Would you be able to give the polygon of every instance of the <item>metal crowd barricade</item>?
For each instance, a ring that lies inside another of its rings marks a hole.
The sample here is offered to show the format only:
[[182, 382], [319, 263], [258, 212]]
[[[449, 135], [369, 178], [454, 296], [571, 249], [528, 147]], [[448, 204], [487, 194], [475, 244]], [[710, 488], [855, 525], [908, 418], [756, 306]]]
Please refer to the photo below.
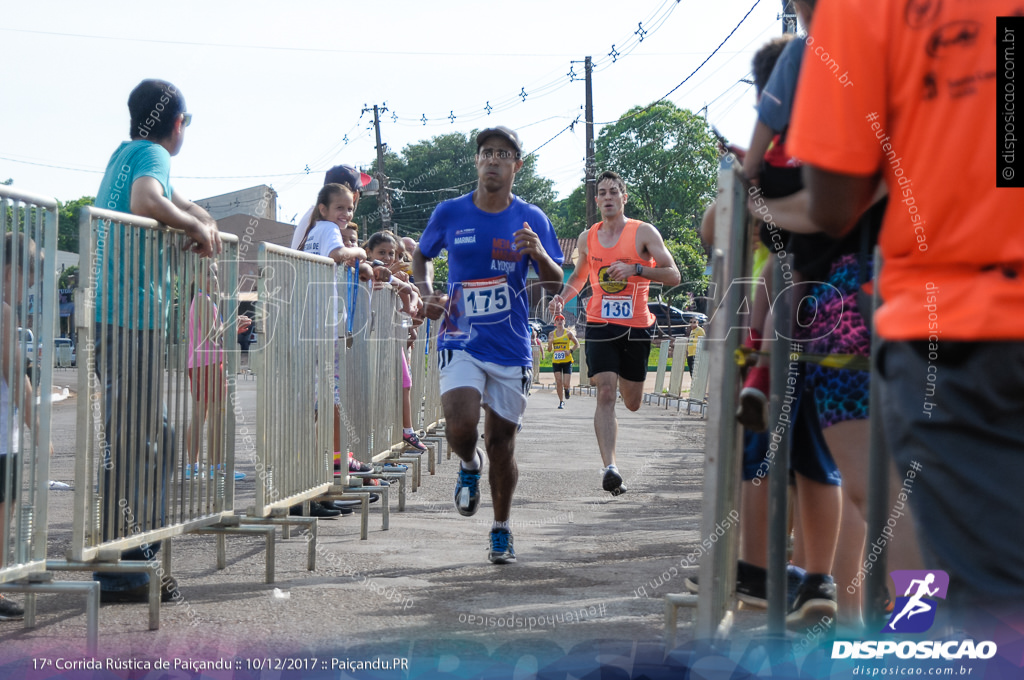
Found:
[[[698, 596], [674, 594], [666, 595], [666, 640], [675, 638], [676, 607], [697, 607], [695, 638], [702, 640], [723, 639], [732, 627], [739, 537], [738, 525], [726, 519], [738, 506], [740, 482], [741, 438], [734, 411], [739, 391], [739, 368], [734, 357], [740, 343], [739, 334], [731, 331], [742, 326], [739, 316], [742, 291], [740, 286], [731, 284], [745, 274], [745, 243], [747, 224], [746, 197], [734, 163], [727, 156], [721, 160], [718, 180], [719, 196], [716, 211], [716, 228], [712, 255], [714, 300], [711, 308], [715, 310], [707, 335], [709, 380], [716, 387], [709, 405], [705, 455], [701, 536], [719, 536], [702, 558], [699, 569], [700, 592]], [[682, 356], [677, 346], [675, 356]]]
[[653, 392], [649, 393], [644, 396], [645, 403], [650, 403], [657, 398], [660, 405], [660, 399], [665, 390], [664, 383], [667, 371], [667, 363], [671, 338], [666, 338], [657, 341], [657, 345], [659, 349], [659, 359], [656, 372], [655, 386]]
[[691, 407], [695, 405], [699, 408], [702, 416], [706, 414], [708, 385], [709, 387], [710, 366], [704, 337], [698, 339], [691, 376], [689, 395], [686, 400], [687, 404], [687, 413], [691, 413]]
[[51, 443], [51, 390], [54, 361], [54, 342], [57, 307], [56, 269], [57, 239], [57, 201], [0, 185], [0, 214], [3, 227], [0, 242], [0, 279], [3, 283], [3, 313], [0, 322], [0, 452], [4, 472], [0, 477], [0, 591], [25, 593], [25, 627], [35, 627], [36, 594], [46, 592], [87, 594], [87, 647], [95, 653], [98, 633], [99, 584], [91, 582], [54, 582], [46, 571], [48, 528], [47, 500]]
[[[314, 518], [289, 516], [289, 509], [324, 494], [333, 483], [335, 375], [335, 312], [337, 301], [334, 260], [263, 242], [258, 251], [257, 297], [261, 308], [264, 331], [263, 341], [249, 353], [257, 375], [257, 403], [254, 426], [241, 425], [242, 447], [239, 456], [253, 460], [257, 478], [254, 504], [235, 527], [226, 527], [222, 532], [270, 530], [267, 547], [272, 549], [273, 527], [298, 525], [307, 528], [307, 569], [314, 570], [317, 526]], [[268, 582], [273, 581], [272, 555], [268, 555]], [[341, 432], [343, 449], [347, 439], [344, 427]], [[343, 387], [346, 375], [340, 372]], [[219, 567], [224, 556], [218, 554]], [[219, 548], [224, 539], [218, 536]]]
[[[702, 537], [716, 534], [716, 529], [723, 526], [725, 518], [738, 506], [741, 456], [741, 436], [732, 406], [738, 402], [739, 370], [733, 355], [740, 344], [739, 334], [730, 331], [741, 326], [739, 315], [742, 286], [731, 285], [733, 281], [744, 276], [746, 248], [736, 246], [744, 243], [747, 226], [746, 197], [737, 170], [727, 156], [723, 159], [719, 174], [720, 199], [717, 208], [714, 247], [715, 296], [714, 313], [708, 334], [711, 383], [717, 387], [713, 408], [709, 408], [704, 473], [704, 495], [701, 530]], [[696, 633], [699, 639], [710, 639], [727, 635], [732, 623], [739, 531], [735, 522], [724, 529], [724, 534], [701, 559], [699, 574], [701, 582], [711, 586], [700, 588]]]
[[[48, 561], [48, 569], [117, 573], [148, 572], [150, 629], [159, 626], [160, 587], [170, 579], [171, 553], [169, 541], [164, 547], [161, 565], [156, 561], [158, 542], [215, 525], [231, 517], [234, 500], [234, 413], [226, 405], [233, 402], [237, 353], [223, 351], [224, 333], [233, 338], [236, 300], [232, 295], [237, 271], [237, 237], [222, 234], [224, 249], [218, 260], [200, 258], [188, 249], [191, 239], [150, 219], [89, 207], [80, 211], [81, 274], [78, 319], [80, 392], [77, 417], [78, 454], [76, 458], [72, 542], [65, 561]], [[122, 551], [136, 549], [142, 559], [122, 559]]]
[[[437, 442], [439, 460], [441, 448], [446, 442], [444, 430], [444, 418], [441, 397], [439, 379], [440, 369], [438, 359], [438, 340], [441, 324], [428, 320], [424, 325], [421, 332], [426, 336], [427, 343], [424, 352], [424, 359], [426, 366], [426, 376], [423, 414], [424, 430], [427, 437]], [[447, 452], [447, 458], [451, 457], [450, 447]]]
[[373, 486], [363, 483], [363, 478], [398, 482], [400, 509], [405, 509], [405, 473], [376, 471], [364, 478], [348, 475], [345, 451], [351, 451], [356, 460], [380, 462], [390, 457], [396, 432], [400, 432], [402, 391], [396, 332], [390, 323], [392, 313], [397, 309], [397, 297], [390, 285], [374, 291], [369, 284], [356, 282], [353, 271], [343, 270], [339, 299], [344, 301], [346, 322], [344, 342], [340, 342], [339, 365], [343, 378], [340, 399], [343, 449], [341, 470], [334, 474], [335, 483], [326, 492], [325, 499], [361, 500], [360, 539], [368, 538], [368, 513], [371, 494], [378, 494], [382, 501], [382, 530], [389, 529], [390, 506], [388, 485]]
[[[745, 239], [747, 218], [746, 198], [729, 160], [723, 160], [719, 175], [720, 198], [717, 206], [714, 256], [715, 314], [707, 339], [710, 345], [710, 378], [722, 391], [711, 394], [706, 452], [702, 536], [721, 535], [701, 560], [699, 573], [700, 595], [666, 594], [666, 642], [674, 642], [678, 607], [697, 607], [695, 637], [700, 640], [721, 640], [729, 634], [735, 602], [735, 569], [738, 546], [737, 524], [726, 520], [738, 507], [741, 455], [738, 428], [733, 415], [738, 399], [738, 364], [736, 360], [739, 338], [728, 329], [745, 327], [737, 314], [747, 269]], [[788, 473], [792, 434], [788, 427], [773, 435], [771, 468], [784, 474], [770, 474], [769, 486], [767, 594], [767, 643], [770, 655], [785, 638], [787, 606]], [[783, 402], [792, 363], [811, 360], [795, 353], [790, 340], [797, 296], [782, 294], [788, 290], [782, 272], [794, 270], [792, 258], [779, 253], [769, 265], [773, 271], [772, 309], [777, 338], [770, 343], [771, 373], [769, 423], [783, 422]], [[868, 456], [866, 543], [883, 534], [890, 500], [889, 478], [891, 462], [887, 458], [879, 418], [871, 418]], [[861, 593], [868, 629], [882, 625], [885, 614], [872, 607], [873, 596], [886, 589], [887, 545], [881, 551]], [[871, 361], [870, 413], [877, 414], [881, 407], [881, 390], [877, 364]], [[880, 253], [875, 249], [873, 312], [880, 304], [877, 279], [882, 268]], [[880, 345], [877, 329], [873, 329], [871, 350], [874, 355]], [[725, 528], [724, 534], [716, 534], [717, 527]]]
[[427, 403], [429, 372], [428, 364], [432, 360], [436, 361], [436, 356], [428, 353], [429, 347], [429, 325], [423, 324], [417, 328], [417, 335], [412, 347], [408, 354], [410, 371], [412, 376], [411, 400], [413, 427], [419, 434], [420, 441], [432, 451], [428, 463], [428, 469], [431, 475], [435, 474], [437, 465], [441, 463], [441, 455], [444, 438], [427, 430], [432, 421], [427, 420], [428, 407]]
[[371, 329], [366, 339], [369, 349], [370, 361], [364, 370], [369, 370], [372, 401], [371, 415], [370, 458], [376, 462], [388, 458], [395, 443], [401, 441], [402, 405], [403, 395], [400, 350], [405, 344], [405, 330], [398, 319], [398, 297], [392, 287], [386, 286], [373, 292], [371, 299]]

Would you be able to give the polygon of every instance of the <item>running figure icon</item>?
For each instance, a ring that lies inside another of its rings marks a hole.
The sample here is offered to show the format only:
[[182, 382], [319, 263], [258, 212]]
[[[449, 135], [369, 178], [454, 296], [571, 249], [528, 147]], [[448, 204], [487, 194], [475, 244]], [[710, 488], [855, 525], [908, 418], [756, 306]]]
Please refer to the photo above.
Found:
[[[928, 588], [935, 580], [934, 573], [928, 573], [924, 579], [915, 579], [911, 581], [904, 595], [910, 597], [902, 611], [890, 621], [889, 628], [894, 631], [897, 622], [906, 615], [908, 620], [916, 614], [928, 612], [934, 609], [934, 605], [928, 602], [921, 601], [926, 596], [934, 596], [941, 590], [937, 585], [933, 591]], [[911, 592], [915, 587], [917, 583], [917, 592], [911, 596]]]

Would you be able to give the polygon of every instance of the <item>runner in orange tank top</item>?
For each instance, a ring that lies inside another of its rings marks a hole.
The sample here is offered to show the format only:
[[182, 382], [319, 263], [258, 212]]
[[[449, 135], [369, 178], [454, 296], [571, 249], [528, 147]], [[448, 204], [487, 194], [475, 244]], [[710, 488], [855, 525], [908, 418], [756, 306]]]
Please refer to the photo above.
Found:
[[593, 294], [587, 306], [585, 349], [589, 374], [598, 391], [594, 422], [598, 447], [604, 464], [602, 486], [615, 497], [627, 491], [616, 464], [617, 421], [615, 417], [616, 393], [621, 394], [625, 406], [633, 412], [639, 409], [646, 375], [654, 317], [648, 309], [648, 294], [651, 280], [671, 287], [680, 283], [680, 274], [660, 234], [652, 224], [626, 218], [624, 210], [628, 199], [625, 184], [618, 174], [607, 170], [598, 177], [596, 203], [603, 220], [580, 235], [578, 240], [579, 264], [559, 295], [555, 295], [548, 309], [559, 314], [564, 304], [578, 294], [581, 287], [589, 278]]

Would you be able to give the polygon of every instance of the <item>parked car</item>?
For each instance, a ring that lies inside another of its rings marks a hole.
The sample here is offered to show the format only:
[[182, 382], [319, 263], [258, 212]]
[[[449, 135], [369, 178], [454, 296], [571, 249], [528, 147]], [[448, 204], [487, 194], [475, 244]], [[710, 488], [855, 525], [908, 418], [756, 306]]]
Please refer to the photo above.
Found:
[[39, 351], [34, 339], [34, 334], [30, 329], [19, 327], [17, 328], [18, 342], [21, 348], [21, 352], [26, 365], [26, 369], [30, 371], [36, 360]]
[[659, 334], [671, 336], [688, 336], [691, 319], [696, 318], [699, 326], [704, 326], [709, 319], [706, 315], [698, 312], [684, 311], [663, 302], [650, 301], [648, 305], [650, 312], [655, 316]]
[[555, 326], [553, 322], [544, 322], [541, 318], [533, 317], [528, 320], [531, 327], [537, 330], [539, 336], [542, 342], [547, 342], [547, 339], [550, 332], [554, 330]]
[[[76, 365], [76, 350], [74, 344], [70, 338], [55, 338], [54, 341], [55, 348], [54, 357], [54, 367], [59, 367], [60, 355], [62, 348], [68, 348], [70, 352], [70, 366], [75, 367]], [[41, 360], [41, 345], [39, 357]]]

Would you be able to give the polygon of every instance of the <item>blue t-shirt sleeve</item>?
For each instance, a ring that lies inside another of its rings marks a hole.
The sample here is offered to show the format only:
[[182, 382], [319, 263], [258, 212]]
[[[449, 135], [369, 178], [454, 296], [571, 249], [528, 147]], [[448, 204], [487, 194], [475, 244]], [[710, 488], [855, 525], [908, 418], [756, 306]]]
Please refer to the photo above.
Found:
[[797, 37], [786, 45], [778, 59], [758, 104], [758, 119], [778, 134], [784, 131], [789, 125], [805, 44], [804, 39]]
[[[562, 252], [552, 225], [547, 216], [537, 207], [531, 206], [531, 216], [527, 221], [533, 231], [537, 233], [545, 250], [558, 266], [563, 264], [564, 256]], [[532, 261], [532, 265], [535, 271], [539, 274], [539, 267], [536, 261]]]
[[159, 181], [164, 191], [164, 196], [169, 199], [172, 197], [172, 188], [169, 181], [170, 165], [170, 156], [164, 148], [154, 144], [146, 144], [139, 147], [138, 152], [131, 157], [132, 169], [131, 175], [133, 184], [137, 179], [147, 176], [155, 178]]
[[447, 240], [446, 217], [450, 207], [446, 201], [438, 205], [432, 213], [424, 230], [420, 237], [419, 248], [426, 258], [435, 258], [441, 251], [447, 247]]

